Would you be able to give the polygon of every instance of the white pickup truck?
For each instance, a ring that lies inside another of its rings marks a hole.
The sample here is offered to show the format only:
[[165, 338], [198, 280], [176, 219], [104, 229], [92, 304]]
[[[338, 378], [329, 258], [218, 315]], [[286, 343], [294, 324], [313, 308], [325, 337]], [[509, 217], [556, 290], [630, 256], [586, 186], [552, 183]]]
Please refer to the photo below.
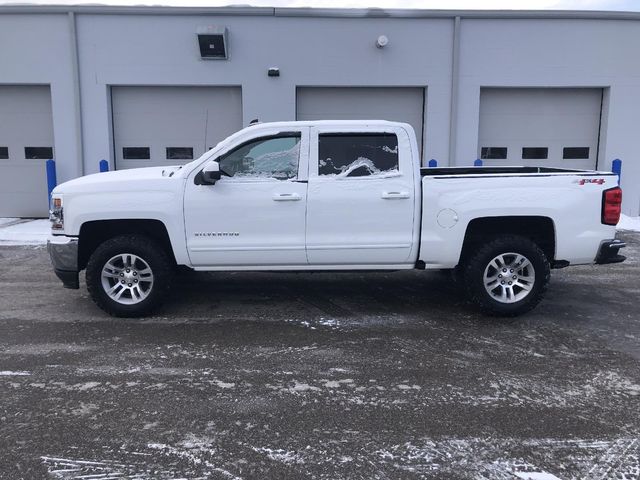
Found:
[[274, 271], [452, 269], [454, 278], [463, 284], [470, 300], [488, 314], [511, 316], [529, 311], [540, 301], [549, 281], [550, 269], [571, 265], [620, 262], [625, 258], [617, 253], [624, 243], [615, 239], [615, 226], [619, 219], [622, 193], [613, 173], [536, 167], [422, 168], [414, 130], [407, 124], [384, 121], [319, 121], [256, 124], [237, 132], [194, 161], [183, 166], [134, 169], [89, 175], [61, 184], [52, 193], [52, 234], [48, 246], [55, 272], [67, 288], [79, 288], [79, 271], [86, 269], [86, 283], [93, 300], [109, 314], [126, 317], [147, 315], [167, 297], [177, 265], [207, 271], [267, 270]]

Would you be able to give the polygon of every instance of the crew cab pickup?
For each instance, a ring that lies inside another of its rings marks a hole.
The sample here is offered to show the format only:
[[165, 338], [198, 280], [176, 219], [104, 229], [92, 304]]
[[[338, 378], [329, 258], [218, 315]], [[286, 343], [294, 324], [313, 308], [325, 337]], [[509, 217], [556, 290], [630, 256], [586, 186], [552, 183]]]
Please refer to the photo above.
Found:
[[615, 239], [615, 227], [620, 215], [622, 193], [614, 173], [538, 167], [421, 168], [419, 148], [411, 125], [385, 121], [319, 121], [266, 123], [250, 126], [230, 136], [196, 160], [182, 166], [141, 168], [88, 175], [59, 185], [52, 193], [52, 234], [48, 246], [54, 269], [66, 288], [79, 288], [79, 272], [86, 269], [86, 285], [94, 301], [109, 314], [126, 317], [147, 315], [167, 297], [176, 266], [209, 271], [267, 270], [274, 271], [449, 269], [466, 290], [469, 299], [487, 314], [513, 316], [530, 310], [541, 300], [550, 276], [550, 269], [582, 264], [600, 264], [624, 261], [618, 251], [625, 243]]

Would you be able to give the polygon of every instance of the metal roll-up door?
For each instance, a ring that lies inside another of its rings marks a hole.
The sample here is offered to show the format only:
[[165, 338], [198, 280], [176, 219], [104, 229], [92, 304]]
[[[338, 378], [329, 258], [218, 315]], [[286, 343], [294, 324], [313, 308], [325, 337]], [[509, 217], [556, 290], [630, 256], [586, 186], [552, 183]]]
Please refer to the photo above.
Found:
[[596, 88], [482, 88], [480, 98], [480, 111], [478, 155], [485, 165], [518, 165], [589, 169], [596, 168], [598, 155], [602, 97], [602, 89]]
[[415, 131], [420, 151], [422, 151], [424, 117], [425, 89], [418, 87], [301, 87], [297, 88], [296, 113], [297, 120], [384, 120], [405, 122], [411, 124]]
[[54, 143], [50, 87], [40, 85], [0, 86], [0, 217], [47, 217], [48, 207], [47, 188], [45, 164], [46, 160], [54, 157]]
[[242, 104], [240, 87], [185, 87], [143, 86], [120, 86], [111, 88], [115, 159], [116, 169], [183, 164], [197, 158], [224, 138], [242, 128]]

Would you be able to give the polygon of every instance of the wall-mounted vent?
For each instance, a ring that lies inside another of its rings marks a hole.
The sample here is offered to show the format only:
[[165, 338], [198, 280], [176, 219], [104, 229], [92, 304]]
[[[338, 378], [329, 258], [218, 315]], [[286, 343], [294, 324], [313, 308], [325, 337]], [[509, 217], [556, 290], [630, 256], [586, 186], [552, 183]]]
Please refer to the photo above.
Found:
[[198, 28], [197, 35], [201, 59], [228, 59], [228, 52], [227, 31], [226, 27], [209, 26]]

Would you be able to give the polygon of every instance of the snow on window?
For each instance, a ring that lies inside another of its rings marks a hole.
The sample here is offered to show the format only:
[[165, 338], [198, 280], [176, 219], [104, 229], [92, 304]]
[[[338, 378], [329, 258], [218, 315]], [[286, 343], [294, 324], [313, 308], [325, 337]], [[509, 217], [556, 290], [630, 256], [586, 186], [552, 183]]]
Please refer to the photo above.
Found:
[[249, 142], [238, 147], [220, 159], [221, 170], [229, 176], [236, 178], [273, 179], [286, 180], [296, 177], [300, 150], [300, 136], [278, 136], [276, 137], [268, 137]]
[[383, 151], [384, 151], [388, 153], [392, 153], [396, 154], [398, 153], [397, 146], [393, 149], [392, 149], [386, 145], [385, 145], [382, 147]]
[[352, 177], [387, 176], [399, 174], [398, 159], [398, 141], [395, 134], [387, 133], [337, 133], [319, 135], [319, 154], [318, 169], [319, 175], [339, 178]]
[[324, 175], [337, 177], [364, 176], [379, 176], [398, 172], [397, 167], [388, 170], [382, 171], [378, 169], [372, 160], [364, 157], [360, 157], [350, 164], [345, 166], [341, 166], [339, 173], [326, 174]]

